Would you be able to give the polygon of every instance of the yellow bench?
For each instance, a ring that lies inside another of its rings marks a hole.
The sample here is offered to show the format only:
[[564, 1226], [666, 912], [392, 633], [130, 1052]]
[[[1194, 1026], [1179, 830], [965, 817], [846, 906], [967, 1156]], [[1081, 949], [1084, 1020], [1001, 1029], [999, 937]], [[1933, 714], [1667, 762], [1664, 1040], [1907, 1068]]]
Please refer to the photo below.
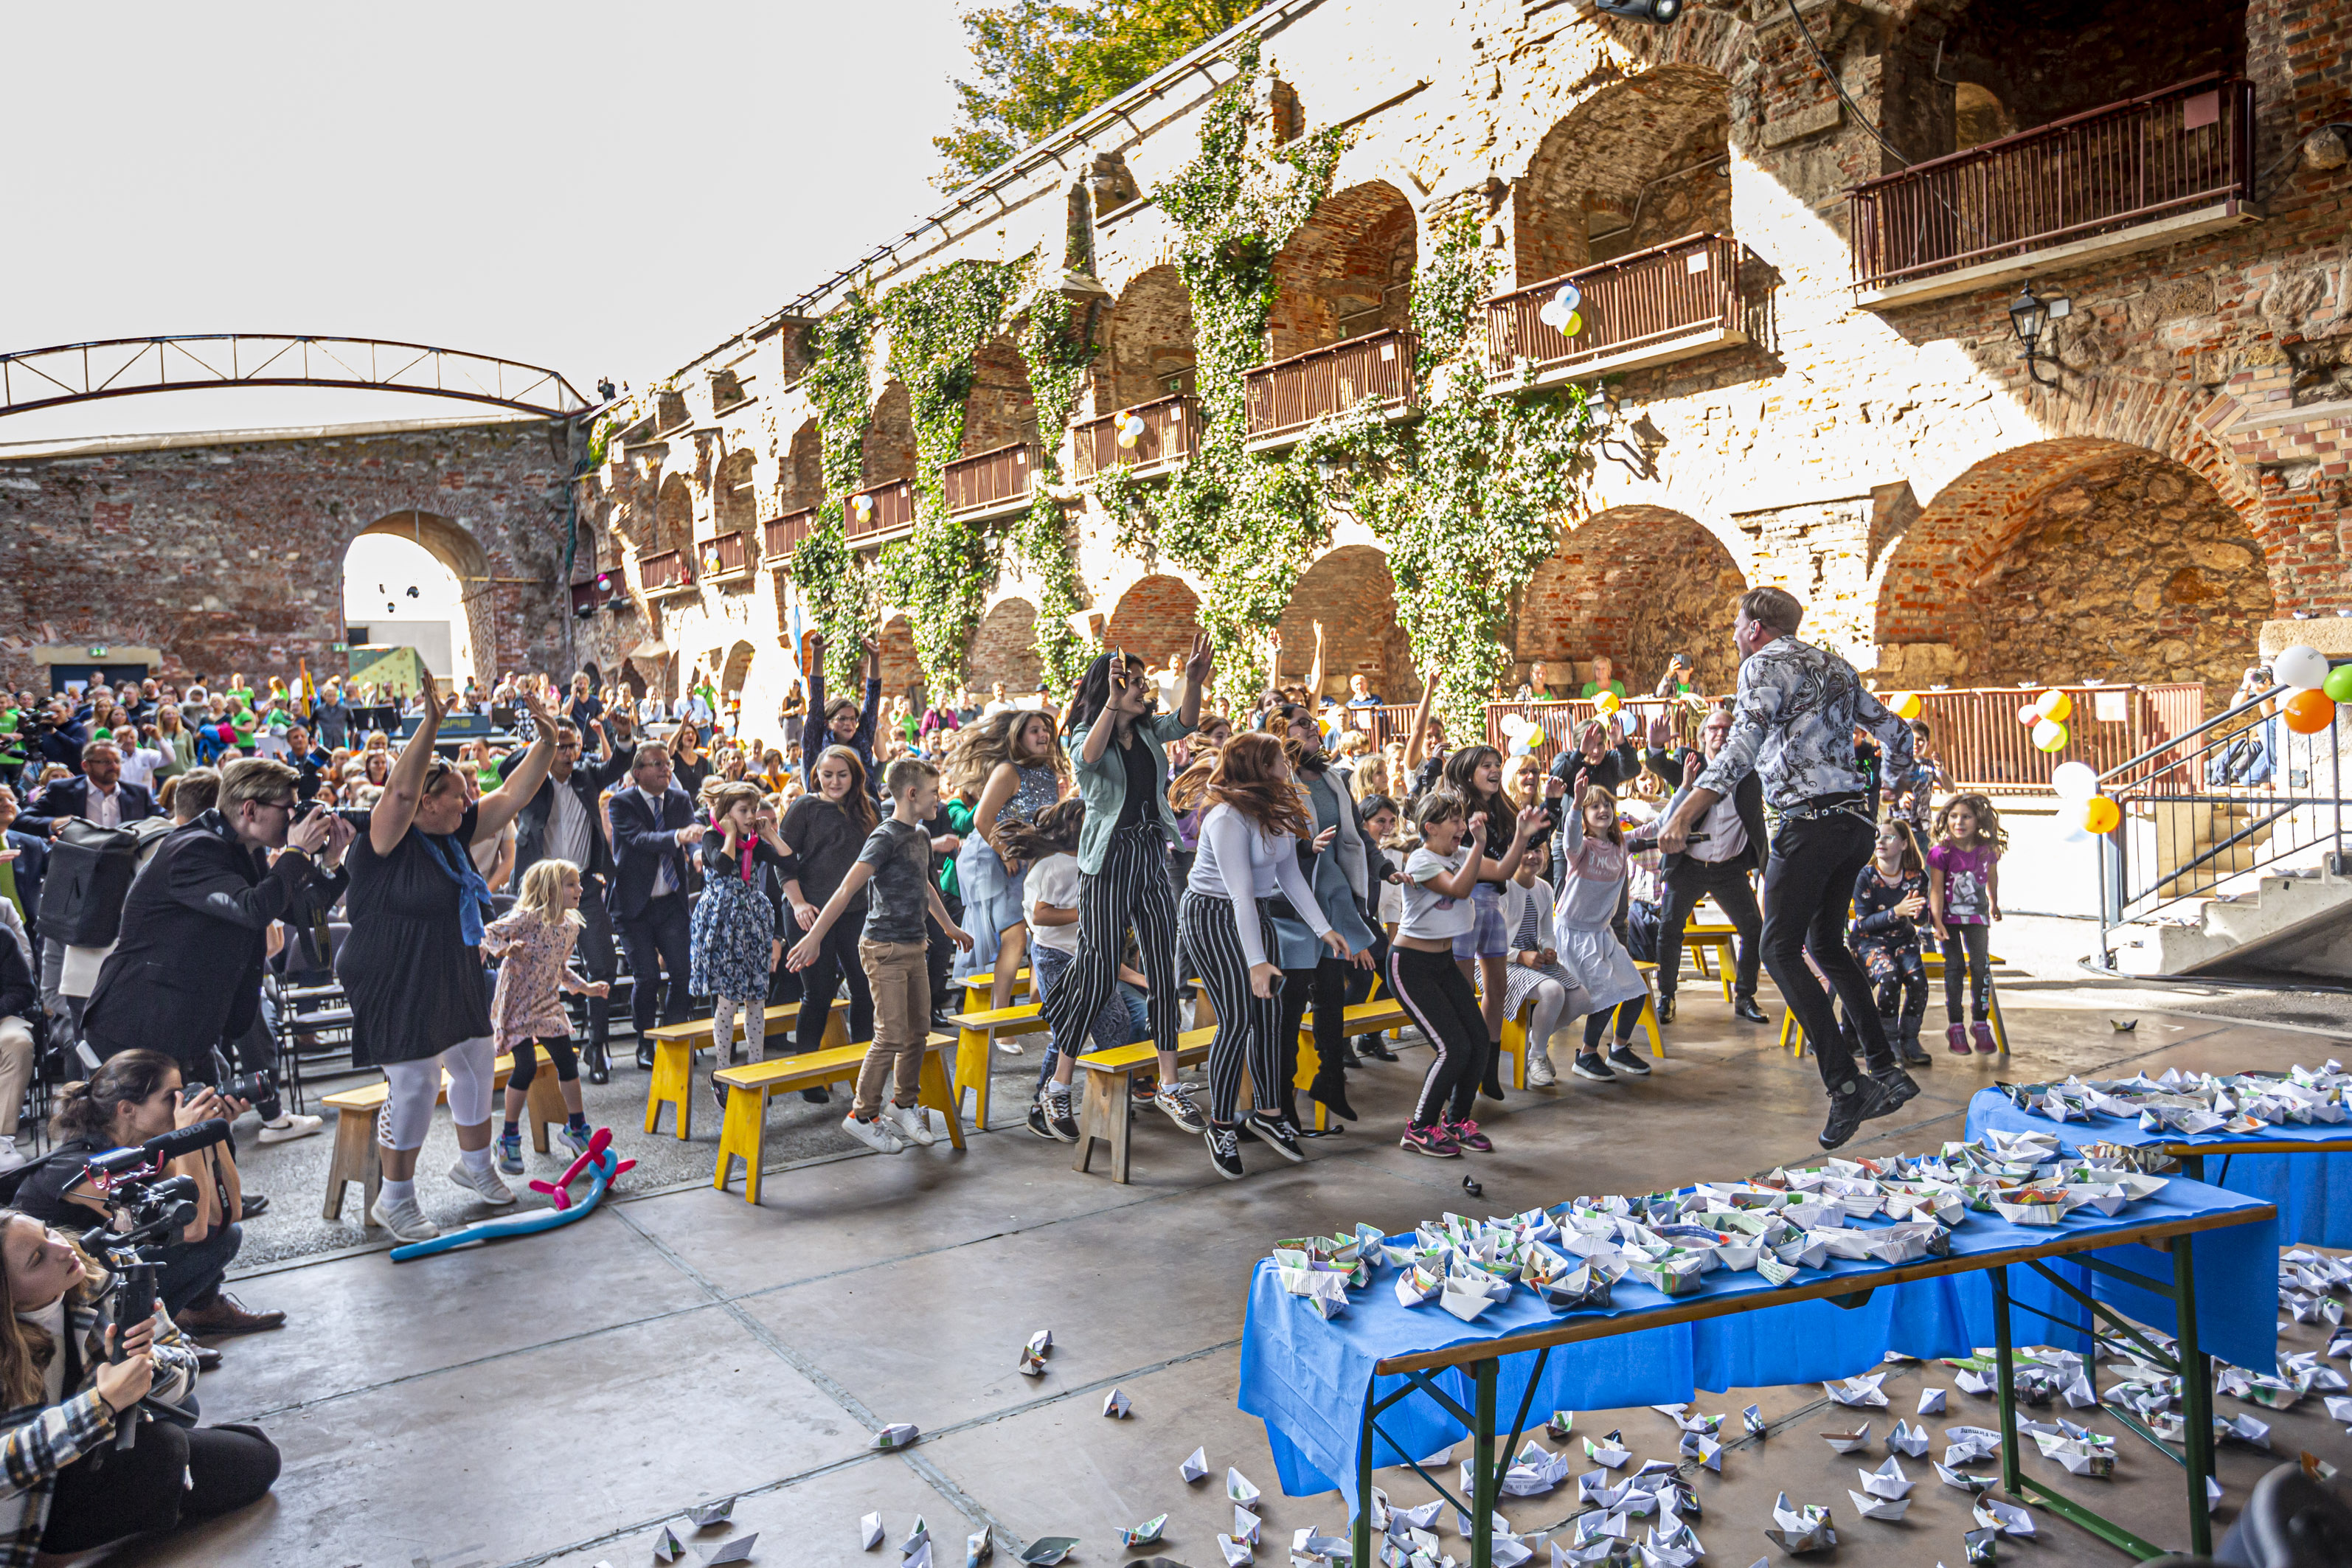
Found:
[[[727, 1191], [733, 1163], [739, 1160], [744, 1164], [744, 1194], [748, 1203], [758, 1204], [764, 1153], [764, 1113], [772, 1093], [856, 1082], [868, 1047], [859, 1044], [716, 1069], [713, 1078], [729, 1089], [713, 1187]], [[929, 1035], [921, 1067], [918, 1103], [944, 1116], [952, 1146], [961, 1151], [966, 1146], [957, 1104], [940, 1056], [955, 1044], [953, 1036]]]
[[954, 1081], [959, 1112], [965, 1091], [974, 1094], [974, 1128], [979, 1131], [988, 1131], [992, 1058], [994, 1043], [1001, 1037], [1046, 1031], [1039, 1003], [1028, 1003], [1000, 1009], [971, 1011], [953, 1016], [958, 1027]]
[[[1394, 997], [1370, 1000], [1345, 1008], [1343, 1016], [1342, 1048], [1360, 1035], [1397, 1032], [1412, 1021], [1411, 1015]], [[1313, 1012], [1311, 1006], [1300, 1024], [1298, 1054], [1299, 1067], [1293, 1086], [1302, 1091], [1309, 1088], [1319, 1067], [1319, 1052], [1315, 1045]], [[1330, 1124], [1328, 1110], [1319, 1100], [1315, 1102], [1314, 1127], [1320, 1131]]]
[[[691, 1136], [691, 1060], [695, 1051], [715, 1047], [714, 1022], [708, 1018], [656, 1026], [646, 1034], [655, 1050], [655, 1062], [649, 1078], [645, 1130], [649, 1134], [656, 1132], [662, 1106], [674, 1108], [676, 1138], [687, 1142]], [[790, 1033], [798, 1021], [800, 1004], [782, 1004], [765, 1007], [765, 1039], [772, 1041]], [[828, 1047], [848, 1045], [845, 1011], [849, 1005], [846, 996], [835, 999], [822, 1042]], [[733, 1029], [735, 1041], [746, 1037], [740, 1016]]]
[[[328, 1173], [322, 1217], [330, 1221], [341, 1220], [346, 1183], [359, 1182], [363, 1189], [362, 1219], [373, 1206], [382, 1182], [376, 1128], [378, 1115], [388, 1098], [388, 1084], [381, 1079], [373, 1083], [323, 1097], [323, 1103], [336, 1112], [335, 1139]], [[550, 1150], [550, 1127], [562, 1125], [569, 1120], [551, 1058], [544, 1047], [536, 1047], [543, 1070], [537, 1073], [527, 1091], [527, 1119], [535, 1152], [544, 1153]], [[512, 1057], [501, 1054], [494, 1063], [494, 1087], [502, 1090], [511, 1073]], [[444, 1071], [438, 1103], [446, 1103], [449, 1079]]]
[[[959, 983], [963, 990], [965, 1010], [974, 1012], [990, 1010], [995, 978], [992, 971], [969, 975]], [[1034, 985], [1031, 968], [1024, 966], [1015, 971], [1011, 988], [1011, 995], [1015, 1004], [1025, 995], [1034, 1000]]]
[[[1525, 1089], [1529, 1004], [1506, 1020], [1500, 1049], [1503, 1056], [1511, 1065], [1510, 1088]], [[1647, 1035], [1653, 1058], [1665, 1058], [1652, 994], [1643, 997], [1640, 1019]], [[1647, 979], [1654, 974], [1657, 966], [1651, 962], [1635, 960], [1635, 967]]]
[[[1736, 928], [1728, 923], [1700, 924], [1695, 919], [1685, 925], [1682, 950], [1690, 956], [1701, 977], [1719, 980], [1727, 1005], [1733, 1000], [1733, 976], [1736, 966]], [[1711, 950], [1715, 954], [1714, 973], [1710, 974], [1707, 955]]]
[[[1073, 1168], [1081, 1173], [1088, 1172], [1096, 1141], [1110, 1145], [1112, 1180], [1122, 1184], [1129, 1181], [1133, 1076], [1138, 1070], [1158, 1072], [1158, 1054], [1152, 1042], [1147, 1041], [1077, 1057], [1076, 1065], [1087, 1074], [1078, 1118], [1079, 1131]], [[1179, 1037], [1176, 1058], [1180, 1068], [1206, 1060], [1215, 1032], [1213, 1026], [1186, 1031]]]
[[[1806, 1041], [1805, 1031], [1791, 1009], [1785, 1008], [1780, 1036], [1780, 1044], [1799, 1058], [1805, 1054]], [[2007, 1057], [2011, 1052], [1997, 986], [1988, 987], [1987, 997], [1991, 1024], [1999, 1056]], [[1940, 973], [1941, 965], [1936, 955], [1924, 955], [1937, 963], [1937, 973]], [[1923, 1037], [1921, 1048], [1933, 1054], [1928, 1042]]]

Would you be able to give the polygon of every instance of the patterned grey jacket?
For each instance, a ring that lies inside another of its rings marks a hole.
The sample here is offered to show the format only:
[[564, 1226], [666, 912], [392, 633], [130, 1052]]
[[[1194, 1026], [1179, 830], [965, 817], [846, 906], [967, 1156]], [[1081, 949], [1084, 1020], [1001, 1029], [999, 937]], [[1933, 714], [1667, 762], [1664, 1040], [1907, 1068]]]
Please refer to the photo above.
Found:
[[1841, 656], [1782, 635], [1750, 656], [1739, 669], [1732, 732], [1716, 759], [1695, 782], [1724, 796], [1751, 770], [1759, 771], [1769, 804], [1785, 812], [1817, 795], [1863, 792], [1867, 786], [1857, 763], [1853, 731], [1858, 725], [1873, 733], [1883, 746], [1883, 777], [1899, 777], [1913, 766], [1911, 730], [1862, 687], [1852, 667]]

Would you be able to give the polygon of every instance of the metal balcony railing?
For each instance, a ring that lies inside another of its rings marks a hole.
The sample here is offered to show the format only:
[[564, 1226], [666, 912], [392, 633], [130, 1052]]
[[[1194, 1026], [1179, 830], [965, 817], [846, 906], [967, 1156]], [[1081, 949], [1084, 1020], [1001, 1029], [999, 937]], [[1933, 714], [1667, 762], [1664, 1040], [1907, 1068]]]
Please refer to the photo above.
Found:
[[[1738, 279], [1739, 247], [1730, 236], [1696, 234], [1487, 300], [1487, 373], [1491, 383], [1517, 381], [1524, 360], [1537, 377], [1590, 363], [1661, 363], [1709, 350], [1747, 335]], [[1540, 319], [1540, 311], [1565, 284], [1573, 284], [1580, 295], [1581, 331], [1572, 340]]]
[[2040, 752], [2017, 717], [2019, 709], [2045, 696], [2051, 687], [1920, 691], [1920, 718], [1930, 725], [1936, 759], [1952, 788], [1993, 793], [2045, 794], [2053, 767], [2065, 761], [2080, 761], [2103, 773], [2197, 727], [2203, 718], [2204, 688], [2193, 683], [2136, 686], [2065, 684], [2055, 687], [2070, 696], [2069, 744], [2056, 754]]
[[[1139, 475], [1159, 472], [1190, 458], [1200, 430], [1199, 406], [1191, 396], [1177, 395], [1134, 406], [1077, 425], [1073, 431], [1073, 478], [1083, 480], [1114, 467], [1129, 467]], [[1142, 419], [1146, 427], [1132, 448], [1120, 448], [1117, 438], [1118, 420], [1130, 414]]]
[[951, 516], [993, 513], [1020, 509], [1031, 497], [1037, 461], [1034, 448], [1028, 442], [1019, 442], [950, 462], [941, 471], [947, 508]]
[[2060, 121], [1866, 182], [1848, 191], [1855, 287], [1874, 289], [2006, 258], [2205, 208], [2251, 203], [2254, 193], [2254, 100], [2249, 81], [2216, 73]]
[[721, 582], [750, 574], [756, 563], [748, 534], [738, 531], [701, 542], [699, 548], [701, 573], [706, 581]]
[[1376, 401], [1385, 414], [1410, 412], [1417, 405], [1414, 370], [1415, 337], [1408, 330], [1391, 329], [1301, 353], [1245, 373], [1246, 435], [1252, 441], [1269, 441], [1297, 434], [1321, 418], [1352, 410], [1367, 399]]

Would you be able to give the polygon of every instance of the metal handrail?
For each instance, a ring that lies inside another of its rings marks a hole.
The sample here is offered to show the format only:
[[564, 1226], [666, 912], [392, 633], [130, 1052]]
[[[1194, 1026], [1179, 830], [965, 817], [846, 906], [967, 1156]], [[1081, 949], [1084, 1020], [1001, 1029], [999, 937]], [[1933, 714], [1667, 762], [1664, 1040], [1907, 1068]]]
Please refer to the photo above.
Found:
[[2284, 689], [2273, 688], [2264, 694], [2249, 700], [2114, 767], [2099, 775], [2102, 784], [2143, 764], [2162, 757], [2168, 752], [2179, 752], [2216, 727], [2267, 703], [2280, 700]]

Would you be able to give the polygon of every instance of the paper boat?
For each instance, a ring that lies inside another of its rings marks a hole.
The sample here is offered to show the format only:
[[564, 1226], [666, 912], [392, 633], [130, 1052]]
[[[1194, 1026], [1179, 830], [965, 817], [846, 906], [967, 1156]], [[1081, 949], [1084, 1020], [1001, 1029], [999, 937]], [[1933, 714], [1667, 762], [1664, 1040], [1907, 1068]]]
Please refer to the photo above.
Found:
[[1886, 1500], [1849, 1489], [1848, 1494], [1859, 1514], [1864, 1518], [1888, 1521], [1897, 1521], [1903, 1519], [1909, 1505], [1908, 1499]]
[[1888, 1400], [1879, 1388], [1886, 1374], [1876, 1373], [1849, 1379], [1841, 1384], [1823, 1384], [1824, 1390], [1832, 1400], [1841, 1405], [1856, 1407], [1886, 1407]]
[[1231, 1537], [1237, 1541], [1245, 1542], [1254, 1546], [1261, 1542], [1262, 1518], [1247, 1507], [1236, 1503], [1234, 1507]]
[[1869, 1446], [1871, 1425], [1866, 1423], [1857, 1430], [1847, 1432], [1823, 1432], [1820, 1435], [1837, 1453], [1855, 1453]]
[[1888, 1435], [1887, 1443], [1890, 1452], [1916, 1458], [1925, 1455], [1929, 1442], [1928, 1435], [1924, 1429], [1908, 1425], [1899, 1418], [1895, 1426]]
[[2021, 1539], [2032, 1539], [2035, 1533], [2034, 1521], [2024, 1508], [1987, 1497], [1979, 1497], [1974, 1504], [1973, 1516], [1979, 1526]]
[[1230, 1536], [1220, 1534], [1214, 1538], [1226, 1568], [1242, 1568], [1255, 1562], [1251, 1548], [1245, 1543], [1234, 1542]]
[[1131, 1398], [1119, 1389], [1114, 1388], [1106, 1395], [1102, 1408], [1102, 1415], [1106, 1417], [1117, 1419], [1126, 1419], [1131, 1411]]
[[1594, 1462], [1609, 1469], [1617, 1469], [1625, 1465], [1630, 1458], [1630, 1451], [1614, 1441], [1616, 1434], [1612, 1433], [1597, 1444], [1591, 1438], [1582, 1439], [1585, 1455]]
[[1722, 1444], [1703, 1433], [1691, 1431], [1684, 1434], [1680, 1447], [1680, 1453], [1683, 1458], [1698, 1461], [1708, 1469], [1720, 1475]]
[[[1327, 1321], [1347, 1311], [1349, 1304], [1346, 1289], [1349, 1276], [1344, 1274], [1317, 1269], [1284, 1268], [1278, 1270], [1281, 1284], [1287, 1292], [1303, 1300], [1322, 1318]], [[1024, 1356], [1024, 1370], [1028, 1371], [1027, 1360]]]
[[862, 1517], [859, 1526], [861, 1550], [872, 1551], [877, 1549], [884, 1542], [886, 1532], [881, 1516], [877, 1511]]
[[1160, 1540], [1169, 1518], [1166, 1513], [1135, 1526], [1117, 1531], [1117, 1534], [1122, 1545], [1131, 1547], [1150, 1544]]
[[1206, 1478], [1209, 1472], [1205, 1456], [1205, 1447], [1196, 1448], [1180, 1466], [1180, 1476], [1188, 1484], [1197, 1482]]
[[1490, 1277], [1483, 1279], [1470, 1275], [1450, 1272], [1444, 1279], [1440, 1302], [1446, 1311], [1466, 1322], [1475, 1321], [1498, 1301], [1507, 1298], [1511, 1288], [1510, 1281]]
[[1742, 1415], [1743, 1426], [1748, 1436], [1761, 1436], [1767, 1434], [1768, 1425], [1760, 1414], [1760, 1407], [1755, 1404], [1743, 1408]]
[[1975, 1494], [1990, 1489], [1998, 1483], [1999, 1478], [1992, 1476], [1974, 1476], [1966, 1474], [1939, 1462], [1934, 1467], [1944, 1484]]
[[1230, 1501], [1245, 1506], [1255, 1506], [1261, 1495], [1259, 1489], [1247, 1480], [1237, 1468], [1228, 1468], [1227, 1490]]
[[1832, 1516], [1826, 1508], [1810, 1504], [1792, 1510], [1784, 1492], [1780, 1494], [1773, 1510], [1775, 1524], [1764, 1531], [1769, 1539], [1792, 1555], [1825, 1550], [1838, 1544]]
[[1891, 1456], [1876, 1470], [1857, 1472], [1862, 1476], [1864, 1490], [1874, 1497], [1889, 1500], [1898, 1500], [1908, 1497], [1916, 1483], [1909, 1479], [1901, 1468], [1898, 1459]]
[[889, 1424], [875, 1435], [871, 1446], [877, 1449], [887, 1451], [903, 1448], [915, 1443], [919, 1436], [919, 1428], [913, 1424]]

